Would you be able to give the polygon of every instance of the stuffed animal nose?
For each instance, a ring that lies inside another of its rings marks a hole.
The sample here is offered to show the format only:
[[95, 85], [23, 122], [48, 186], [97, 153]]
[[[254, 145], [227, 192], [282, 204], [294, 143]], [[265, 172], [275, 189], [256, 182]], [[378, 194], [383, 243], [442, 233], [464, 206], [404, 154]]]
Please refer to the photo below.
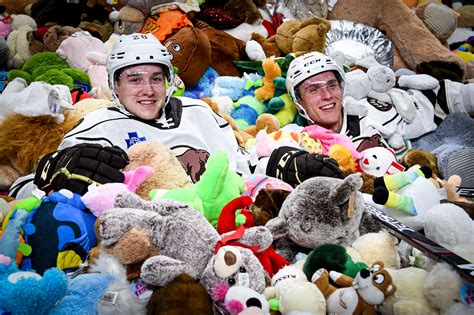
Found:
[[262, 305], [259, 299], [255, 298], [251, 298], [246, 301], [246, 306], [249, 307], [257, 307], [261, 309], [262, 307]]
[[227, 250], [224, 256], [224, 260], [227, 266], [231, 266], [235, 264], [237, 260], [237, 259], [236, 255], [232, 252]]
[[360, 269], [360, 274], [361, 278], [365, 279], [369, 277], [370, 275], [370, 273], [368, 269], [362, 269], [361, 271]]

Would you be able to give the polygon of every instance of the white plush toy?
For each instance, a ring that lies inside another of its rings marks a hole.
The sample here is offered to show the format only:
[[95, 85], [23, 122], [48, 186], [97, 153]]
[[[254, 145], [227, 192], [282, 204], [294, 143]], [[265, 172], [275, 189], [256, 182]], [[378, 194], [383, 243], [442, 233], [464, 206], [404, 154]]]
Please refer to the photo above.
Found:
[[37, 26], [35, 20], [29, 16], [25, 14], [21, 14], [15, 15], [14, 14], [10, 16], [13, 18], [12, 26], [12, 30], [9, 34], [7, 38], [7, 44], [9, 48], [8, 59], [7, 65], [9, 69], [14, 68], [18, 69], [22, 67], [26, 60], [31, 57], [29, 46], [28, 33], [32, 31], [37, 29]]
[[379, 147], [375, 147], [366, 149], [361, 152], [363, 157], [357, 161], [360, 168], [364, 173], [372, 175], [377, 177], [397, 173], [403, 171], [404, 167], [399, 163], [397, 158], [395, 154], [391, 149], [378, 146]]
[[279, 310], [282, 315], [299, 313], [304, 314], [325, 314], [326, 310], [326, 302], [323, 295], [316, 285], [308, 281], [302, 270], [292, 266], [285, 266], [276, 273], [272, 278], [272, 286], [266, 288], [264, 292], [267, 300], [274, 299], [279, 301], [270, 301], [279, 304]]
[[57, 123], [61, 123], [65, 120], [63, 113], [65, 109], [73, 109], [71, 95], [67, 86], [63, 85], [52, 85], [45, 82], [38, 81], [32, 82], [29, 86], [23, 78], [17, 77], [7, 85], [0, 97], [0, 121], [4, 119], [7, 114], [14, 113], [25, 116], [32, 117], [47, 115], [55, 116]]
[[395, 237], [384, 230], [382, 230], [376, 233], [367, 233], [359, 237], [351, 246], [356, 251], [363, 262], [370, 266], [377, 261], [382, 261], [385, 267], [393, 269], [400, 269], [400, 257], [397, 250], [396, 245], [398, 241]]
[[439, 314], [436, 309], [431, 306], [424, 294], [424, 289], [423, 287], [428, 274], [426, 270], [414, 267], [409, 267], [396, 270], [387, 269], [392, 277], [393, 282], [397, 288], [396, 292], [385, 300], [379, 307], [379, 313], [386, 315], [395, 315], [416, 314], [437, 315]]
[[443, 203], [433, 207], [426, 213], [424, 221], [424, 232], [427, 237], [467, 260], [474, 263], [474, 249], [473, 242], [474, 222], [466, 212], [460, 207], [454, 204], [448, 203]]
[[472, 304], [471, 307], [461, 301], [460, 291], [464, 285], [462, 280], [458, 273], [451, 268], [447, 263], [437, 263], [429, 272], [424, 283], [424, 294], [433, 307], [439, 309], [441, 314], [446, 315], [466, 315], [473, 314]]

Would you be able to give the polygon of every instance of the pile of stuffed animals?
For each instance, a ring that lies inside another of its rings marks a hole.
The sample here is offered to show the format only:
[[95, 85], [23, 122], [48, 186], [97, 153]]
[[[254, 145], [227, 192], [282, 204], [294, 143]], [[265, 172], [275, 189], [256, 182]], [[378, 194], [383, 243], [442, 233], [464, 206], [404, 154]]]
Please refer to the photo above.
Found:
[[[430, 256], [398, 238], [372, 216], [365, 205], [379, 209], [413, 231], [418, 231], [469, 263], [474, 263], [473, 234], [473, 200], [457, 193], [463, 179], [448, 172], [447, 155], [473, 147], [474, 125], [469, 115], [450, 115], [440, 122], [417, 115], [409, 95], [439, 88], [439, 78], [465, 82], [474, 79], [473, 36], [453, 44], [448, 42], [458, 26], [474, 28], [474, 5], [447, 6], [438, 1], [367, 0], [309, 1], [264, 0], [244, 1], [153, 1], [133, 0], [113, 1], [7, 0], [0, 2], [0, 88], [0, 228], [0, 314], [413, 314], [472, 314], [474, 284], [461, 277], [453, 267]], [[171, 51], [178, 81], [175, 94], [201, 99], [231, 124], [238, 143], [261, 158], [282, 147], [328, 156], [337, 166], [338, 177], [312, 177], [296, 185], [257, 171], [252, 176], [241, 176], [229, 168], [228, 158], [222, 151], [210, 154], [200, 179], [189, 178], [175, 153], [160, 143], [148, 141], [133, 145], [127, 152], [130, 162], [123, 170], [125, 182], [91, 186], [83, 196], [64, 189], [46, 195], [36, 192], [34, 196], [11, 198], [4, 194], [19, 177], [32, 173], [43, 156], [56, 149], [65, 133], [87, 114], [101, 108], [114, 106], [104, 64], [108, 53], [120, 34], [153, 33]], [[296, 56], [309, 51], [328, 52], [346, 71], [345, 100], [347, 113], [361, 116], [387, 140], [392, 149], [376, 147], [377, 139], [366, 139], [356, 148], [349, 139], [318, 126], [308, 126], [298, 133], [284, 131], [284, 125], [303, 122], [285, 88], [287, 66]], [[337, 28], [349, 24], [372, 34], [385, 46], [382, 50]], [[388, 110], [367, 105], [369, 99], [394, 105]], [[343, 46], [347, 40], [358, 41], [359, 52]], [[403, 119], [389, 121], [395, 113]]]

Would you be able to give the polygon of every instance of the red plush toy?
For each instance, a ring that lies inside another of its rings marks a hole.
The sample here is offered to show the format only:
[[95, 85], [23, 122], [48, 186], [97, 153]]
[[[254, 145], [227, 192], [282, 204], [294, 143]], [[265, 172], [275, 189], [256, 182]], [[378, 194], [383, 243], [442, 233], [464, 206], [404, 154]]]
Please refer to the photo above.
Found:
[[244, 234], [245, 228], [255, 226], [252, 211], [246, 208], [251, 206], [253, 200], [248, 196], [240, 196], [230, 201], [223, 209], [219, 218], [217, 226], [217, 230], [219, 234], [222, 234], [233, 231], [235, 232], [221, 239], [218, 243], [215, 250], [217, 252], [219, 248], [226, 245], [241, 246], [249, 249], [253, 251], [255, 255], [259, 260], [263, 267], [271, 277], [283, 267], [290, 264], [283, 257], [274, 251], [273, 245], [271, 245], [266, 249], [262, 250], [257, 246], [250, 246], [240, 243], [239, 240]]

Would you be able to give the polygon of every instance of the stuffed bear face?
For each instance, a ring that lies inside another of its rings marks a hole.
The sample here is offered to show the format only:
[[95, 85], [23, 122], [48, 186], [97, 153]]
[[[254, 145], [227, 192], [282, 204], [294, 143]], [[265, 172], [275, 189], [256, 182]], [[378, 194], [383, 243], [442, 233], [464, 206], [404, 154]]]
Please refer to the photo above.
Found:
[[317, 177], [308, 179], [298, 186], [287, 198], [283, 204], [278, 217], [269, 221], [266, 225], [273, 234], [275, 239], [286, 237], [298, 245], [307, 248], [314, 248], [323, 243], [334, 243], [344, 245], [350, 245], [359, 235], [359, 230], [364, 204], [362, 194], [358, 191], [362, 184], [362, 180], [359, 174], [353, 174], [343, 180], [329, 177]]
[[265, 272], [262, 266], [252, 251], [244, 247], [228, 246], [223, 246], [218, 251], [211, 259], [207, 265], [201, 277], [201, 282], [207, 290], [220, 283], [224, 283], [230, 286], [238, 285], [242, 286], [246, 286], [254, 290], [259, 293], [262, 293], [265, 287]]

